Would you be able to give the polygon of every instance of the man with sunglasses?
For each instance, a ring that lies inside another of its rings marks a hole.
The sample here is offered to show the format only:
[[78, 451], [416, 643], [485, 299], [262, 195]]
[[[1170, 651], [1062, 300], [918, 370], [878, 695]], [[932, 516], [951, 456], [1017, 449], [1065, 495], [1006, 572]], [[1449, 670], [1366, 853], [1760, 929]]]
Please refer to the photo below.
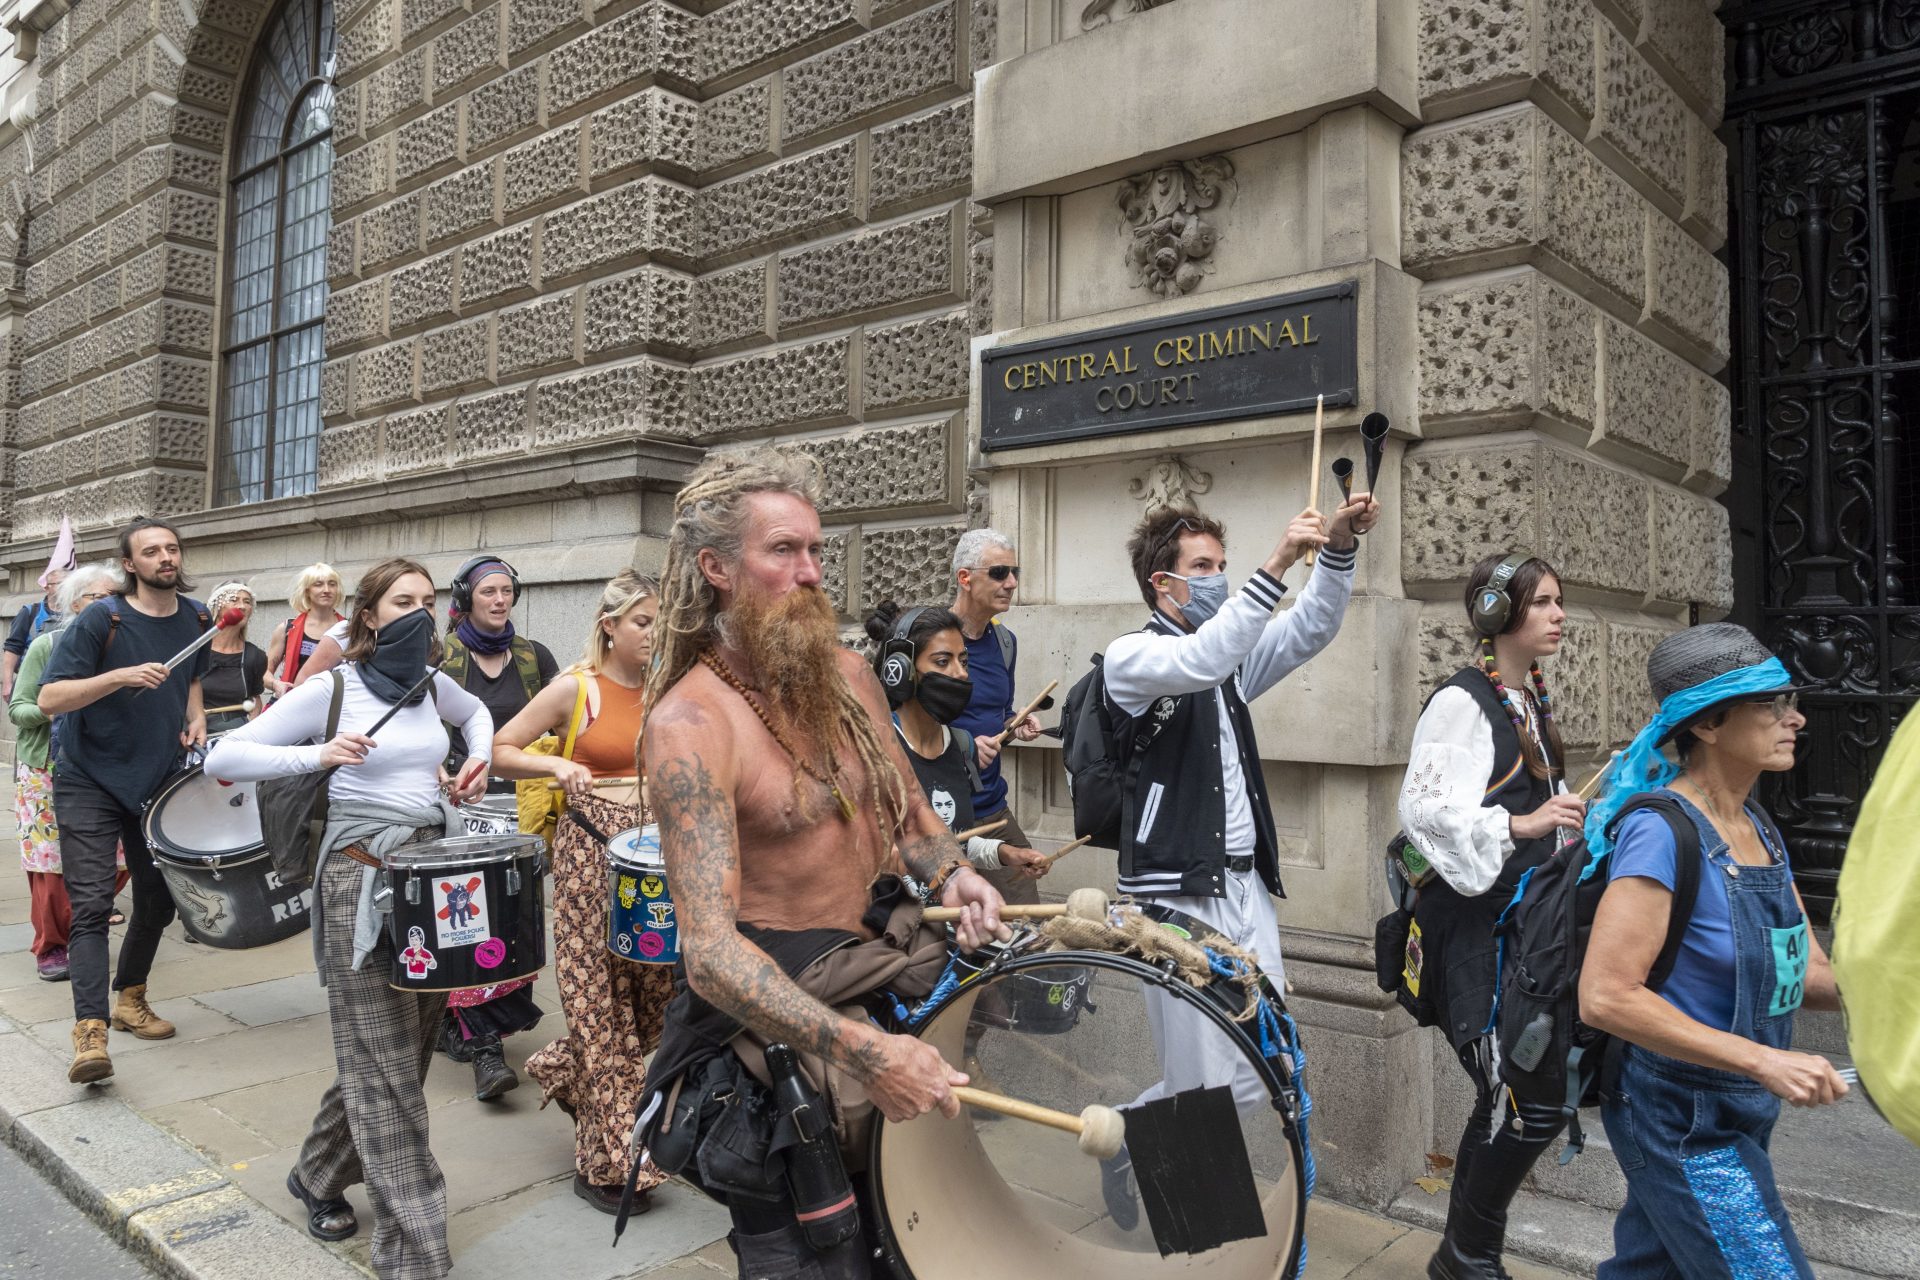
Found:
[[[1120, 825], [1118, 890], [1183, 911], [1254, 954], [1277, 988], [1285, 985], [1273, 895], [1284, 895], [1278, 872], [1277, 841], [1249, 704], [1327, 646], [1338, 631], [1351, 592], [1359, 535], [1373, 526], [1381, 510], [1369, 493], [1345, 500], [1331, 520], [1311, 508], [1292, 518], [1269, 555], [1236, 592], [1229, 592], [1224, 525], [1192, 509], [1159, 508], [1137, 524], [1126, 546], [1135, 578], [1151, 613], [1143, 628], [1113, 640], [1102, 667], [1115, 728], [1115, 759], [1127, 765]], [[1243, 1111], [1267, 1105], [1267, 1091], [1252, 1069], [1190, 1004], [1150, 992], [1147, 1011], [1163, 1076], [1138, 1102], [1201, 1087], [1230, 1086]], [[1117, 1226], [1129, 1230], [1139, 1217], [1127, 1156], [1101, 1162], [1104, 1198]], [[1281, 578], [1314, 548], [1319, 557], [1293, 607], [1275, 613], [1287, 591]]]
[[[997, 618], [1011, 608], [1019, 585], [1020, 571], [1013, 542], [998, 530], [983, 527], [961, 535], [952, 558], [957, 590], [951, 610], [960, 620], [973, 692], [966, 709], [952, 724], [973, 736], [981, 786], [971, 799], [977, 824], [1005, 821], [991, 836], [1004, 842], [1002, 850], [1017, 851], [1031, 861], [1008, 860], [1002, 867], [982, 872], [1010, 903], [1038, 903], [1037, 877], [1045, 872], [1045, 861], [1028, 852], [1032, 844], [1011, 812], [1009, 791], [1001, 770], [999, 737], [1014, 716], [1017, 640]], [[1025, 742], [1038, 738], [1042, 725], [1030, 714], [1013, 727], [1010, 739]]]

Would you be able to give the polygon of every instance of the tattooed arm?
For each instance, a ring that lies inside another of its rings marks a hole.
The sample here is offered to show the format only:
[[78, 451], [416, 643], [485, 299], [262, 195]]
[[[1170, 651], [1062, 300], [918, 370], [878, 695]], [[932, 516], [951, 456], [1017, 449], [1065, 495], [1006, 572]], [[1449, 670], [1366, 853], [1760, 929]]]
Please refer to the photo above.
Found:
[[732, 736], [723, 715], [701, 708], [682, 690], [675, 690], [649, 719], [644, 741], [649, 787], [679, 924], [688, 982], [699, 995], [770, 1041], [782, 1041], [822, 1057], [861, 1082], [889, 1120], [904, 1121], [938, 1107], [951, 1118], [960, 1112], [949, 1086], [968, 1082], [965, 1075], [951, 1069], [931, 1045], [909, 1037], [889, 1035], [869, 1024], [844, 1018], [804, 991], [766, 953], [738, 932], [740, 865]]

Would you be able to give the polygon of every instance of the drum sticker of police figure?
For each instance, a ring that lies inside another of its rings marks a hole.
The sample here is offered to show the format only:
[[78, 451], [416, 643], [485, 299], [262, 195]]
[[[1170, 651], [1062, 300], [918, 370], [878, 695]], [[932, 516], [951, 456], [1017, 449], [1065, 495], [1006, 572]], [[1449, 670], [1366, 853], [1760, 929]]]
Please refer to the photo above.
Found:
[[437, 943], [442, 948], [471, 946], [491, 936], [483, 877], [476, 875], [460, 880], [433, 879], [433, 889]]

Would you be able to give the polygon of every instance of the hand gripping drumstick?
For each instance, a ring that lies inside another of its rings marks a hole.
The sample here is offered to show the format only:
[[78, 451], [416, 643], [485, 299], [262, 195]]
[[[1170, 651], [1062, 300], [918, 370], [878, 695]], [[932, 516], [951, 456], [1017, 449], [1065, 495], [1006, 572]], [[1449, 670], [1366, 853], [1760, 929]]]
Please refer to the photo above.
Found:
[[967, 1086], [954, 1086], [951, 1091], [954, 1097], [969, 1105], [1078, 1135], [1082, 1153], [1104, 1160], [1110, 1160], [1119, 1153], [1126, 1141], [1125, 1119], [1113, 1108], [1097, 1104], [1086, 1107], [1078, 1116]]
[[[1310, 472], [1309, 508], [1318, 510], [1320, 494], [1324, 403], [1324, 394], [1316, 396], [1316, 403]], [[1316, 548], [1311, 547], [1306, 551], [1305, 562], [1309, 568], [1314, 566], [1316, 559]]]
[[1001, 745], [1016, 726], [1027, 718], [1044, 702], [1057, 686], [1060, 681], [1056, 678], [1047, 685], [1038, 696], [1013, 717], [1009, 727], [990, 739], [997, 745]]
[[[1003, 904], [998, 913], [1001, 919], [1042, 919], [1063, 916], [1102, 921], [1106, 920], [1109, 903], [1107, 894], [1097, 888], [1084, 888], [1073, 890], [1065, 903], [1037, 904]], [[965, 908], [929, 907], [923, 910], [923, 919], [931, 923], [949, 923], [957, 921]]]

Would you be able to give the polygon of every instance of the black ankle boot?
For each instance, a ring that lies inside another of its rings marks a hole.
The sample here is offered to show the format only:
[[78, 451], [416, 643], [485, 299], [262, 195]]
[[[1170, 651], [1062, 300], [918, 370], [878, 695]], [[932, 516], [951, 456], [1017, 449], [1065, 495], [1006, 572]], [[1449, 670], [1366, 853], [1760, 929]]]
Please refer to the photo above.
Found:
[[519, 1077], [505, 1061], [499, 1038], [495, 1034], [475, 1039], [473, 1043], [473, 1065], [475, 1081], [475, 1097], [479, 1100], [494, 1099], [518, 1087]]
[[1503, 1280], [1505, 1274], [1497, 1259], [1487, 1259], [1470, 1256], [1461, 1250], [1450, 1234], [1443, 1237], [1427, 1268], [1428, 1280]]

